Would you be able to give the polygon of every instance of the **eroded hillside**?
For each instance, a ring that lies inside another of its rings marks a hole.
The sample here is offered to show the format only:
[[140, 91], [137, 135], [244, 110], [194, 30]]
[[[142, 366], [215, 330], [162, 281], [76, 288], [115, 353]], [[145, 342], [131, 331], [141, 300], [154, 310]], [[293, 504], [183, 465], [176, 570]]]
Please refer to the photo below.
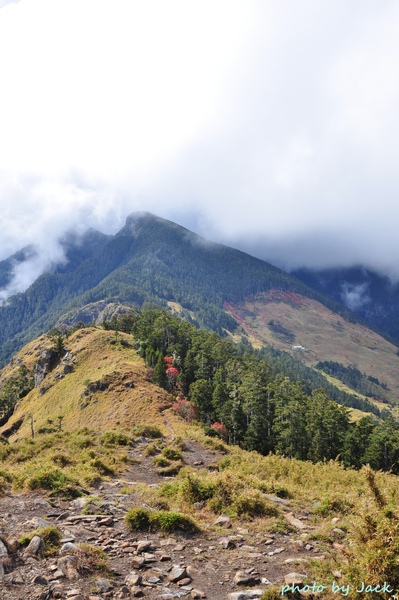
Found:
[[399, 383], [397, 375], [399, 368], [398, 348], [377, 333], [357, 323], [350, 322], [317, 301], [294, 293], [273, 290], [266, 293], [257, 294], [243, 302], [226, 304], [227, 311], [238, 321], [255, 345], [270, 345], [280, 350], [287, 351], [312, 367], [319, 361], [335, 361], [344, 365], [356, 365], [360, 371], [386, 384], [389, 391], [379, 390], [397, 404], [399, 400]]

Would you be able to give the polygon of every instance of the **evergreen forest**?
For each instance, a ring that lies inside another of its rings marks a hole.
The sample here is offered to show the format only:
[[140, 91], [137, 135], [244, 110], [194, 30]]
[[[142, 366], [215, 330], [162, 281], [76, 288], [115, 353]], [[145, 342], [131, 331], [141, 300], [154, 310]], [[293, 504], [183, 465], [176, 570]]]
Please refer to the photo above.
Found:
[[120, 329], [132, 333], [137, 351], [146, 361], [148, 378], [175, 396], [174, 410], [186, 420], [202, 422], [207, 434], [219, 436], [229, 443], [238, 444], [248, 450], [255, 450], [265, 455], [271, 452], [311, 462], [338, 460], [348, 467], [359, 468], [368, 463], [374, 469], [390, 470], [399, 474], [399, 426], [390, 415], [382, 420], [370, 414], [355, 422], [350, 417], [350, 409], [332, 400], [323, 388], [307, 389], [300, 380], [293, 379], [271, 355], [256, 351], [247, 343], [236, 346], [216, 334], [200, 329], [161, 310], [147, 310], [135, 315], [123, 316], [103, 325], [107, 328]]

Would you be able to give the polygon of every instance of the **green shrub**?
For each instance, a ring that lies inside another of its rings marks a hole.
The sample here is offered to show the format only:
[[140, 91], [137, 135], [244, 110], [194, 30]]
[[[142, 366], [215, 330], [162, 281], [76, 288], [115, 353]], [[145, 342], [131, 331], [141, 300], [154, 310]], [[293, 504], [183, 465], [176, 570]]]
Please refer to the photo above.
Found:
[[284, 518], [276, 518], [272, 524], [268, 526], [268, 531], [271, 533], [280, 533], [286, 535], [287, 535], [296, 531], [294, 527], [289, 524]]
[[8, 489], [13, 479], [11, 475], [7, 472], [2, 470], [0, 470], [0, 493], [1, 493]]
[[153, 459], [153, 464], [158, 467], [167, 467], [171, 464], [169, 460], [163, 456], [158, 456]]
[[343, 499], [331, 498], [324, 498], [321, 502], [313, 511], [314, 515], [319, 515], [325, 517], [329, 516], [329, 515], [338, 513], [341, 514], [349, 514], [354, 505]]
[[[279, 587], [275, 586], [271, 586], [265, 591], [263, 593], [260, 599], [261, 600], [281, 600], [282, 597], [281, 592], [281, 586]], [[293, 595], [288, 596], [287, 594], [284, 596], [289, 598]]]
[[166, 532], [172, 532], [178, 530], [180, 530], [186, 533], [195, 533], [199, 532], [199, 529], [195, 522], [190, 518], [185, 516], [180, 513], [172, 511], [160, 511], [156, 513], [153, 520], [156, 525], [156, 529]]
[[203, 426], [203, 430], [205, 434], [206, 435], [210, 437], [218, 437], [218, 434], [216, 430], [205, 424]]
[[146, 531], [149, 529], [150, 521], [150, 510], [146, 509], [140, 507], [131, 509], [125, 516], [125, 520], [129, 528], [134, 531]]
[[[393, 498], [393, 504], [389, 503], [376, 480], [376, 473], [367, 467], [362, 469], [370, 491], [369, 497], [364, 497], [356, 508], [357, 515], [353, 517], [353, 523], [349, 537], [350, 559], [344, 569], [343, 579], [349, 582], [352, 590], [357, 590], [363, 581], [372, 586], [376, 586], [386, 582], [393, 588], [395, 595], [399, 589], [399, 572], [398, 567], [399, 545], [399, 512], [397, 508], [397, 501]], [[374, 598], [380, 597], [385, 598], [392, 597], [392, 594], [381, 593], [367, 593], [367, 597]], [[359, 594], [351, 593], [348, 597], [360, 596]]]
[[103, 434], [100, 438], [100, 442], [105, 446], [127, 446], [131, 444], [131, 438], [125, 434], [121, 432], [114, 431], [110, 431]]
[[215, 488], [214, 484], [203, 479], [199, 477], [189, 474], [184, 480], [181, 485], [181, 493], [183, 498], [186, 502], [191, 503], [200, 502], [208, 500], [212, 498]]
[[147, 456], [155, 456], [155, 455], [160, 453], [161, 451], [160, 442], [158, 441], [150, 444], [145, 448], [144, 453]]
[[242, 493], [235, 498], [232, 506], [238, 516], [241, 516], [245, 518], [252, 518], [269, 516], [270, 517], [277, 517], [279, 513], [278, 509], [265, 500], [257, 490], [249, 490]]
[[177, 436], [174, 440], [173, 442], [174, 446], [178, 448], [182, 451], [187, 450], [187, 449], [186, 445], [183, 439], [179, 436]]
[[67, 485], [76, 483], [76, 481], [67, 476], [64, 472], [57, 468], [53, 468], [44, 466], [40, 468], [37, 472], [26, 480], [26, 487], [30, 490], [41, 489], [52, 491], [62, 491]]
[[177, 475], [183, 466], [183, 464], [179, 461], [174, 461], [169, 465], [159, 469], [158, 474], [162, 476], [173, 476]]
[[116, 474], [114, 469], [99, 458], [95, 458], [90, 461], [90, 466], [98, 471], [99, 474], [105, 476], [112, 475]]
[[138, 434], [144, 437], [151, 438], [163, 438], [162, 433], [158, 426], [150, 425], [139, 425], [138, 424], [137, 429]]
[[130, 510], [125, 517], [126, 522], [129, 528], [134, 531], [161, 531], [170, 533], [179, 530], [188, 533], [196, 533], [200, 531], [196, 523], [189, 517], [177, 512], [165, 510], [156, 511], [152, 511], [140, 507]]
[[108, 558], [106, 554], [102, 549], [86, 543], [80, 543], [78, 552], [73, 553], [79, 557], [79, 561], [77, 569], [79, 573], [86, 576], [99, 571], [102, 572], [108, 572], [109, 568], [108, 563]]
[[221, 442], [215, 440], [208, 437], [204, 442], [204, 446], [221, 452], [225, 454], [229, 452], [229, 450], [226, 445]]
[[75, 461], [68, 455], [64, 453], [60, 452], [53, 454], [52, 458], [53, 462], [63, 468], [69, 465], [75, 464]]
[[288, 499], [293, 498], [293, 495], [287, 488], [279, 486], [273, 486], [272, 492], [279, 498], [284, 499]]
[[174, 461], [178, 460], [182, 460], [182, 454], [180, 450], [176, 448], [170, 447], [164, 447], [162, 451], [162, 455], [166, 458]]

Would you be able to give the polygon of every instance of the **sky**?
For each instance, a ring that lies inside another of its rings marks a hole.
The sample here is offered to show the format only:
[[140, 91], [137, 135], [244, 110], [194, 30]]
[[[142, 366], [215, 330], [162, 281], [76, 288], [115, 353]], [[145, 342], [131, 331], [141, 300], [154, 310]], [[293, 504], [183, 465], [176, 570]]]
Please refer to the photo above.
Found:
[[146, 210], [185, 226], [210, 239], [237, 247], [286, 269], [304, 266], [315, 268], [363, 264], [399, 280], [399, 224], [399, 3], [394, 0], [300, 0], [69, 0], [0, 0], [0, 261], [31, 242], [37, 245], [38, 253], [22, 270], [17, 268], [11, 292], [22, 290], [53, 264], [64, 259], [58, 240], [66, 230], [82, 231], [91, 226], [107, 233], [118, 232], [130, 212]]

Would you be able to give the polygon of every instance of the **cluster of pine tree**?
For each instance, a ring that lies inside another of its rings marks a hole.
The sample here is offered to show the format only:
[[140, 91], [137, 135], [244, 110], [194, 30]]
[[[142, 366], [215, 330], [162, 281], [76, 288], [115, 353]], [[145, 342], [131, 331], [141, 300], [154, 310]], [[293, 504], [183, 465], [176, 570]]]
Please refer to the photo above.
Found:
[[370, 415], [355, 423], [350, 421], [348, 409], [331, 400], [324, 389], [315, 389], [309, 394], [305, 392], [301, 382], [291, 380], [285, 373], [275, 373], [269, 362], [247, 344], [235, 346], [213, 333], [197, 329], [191, 324], [160, 310], [148, 310], [130, 318], [129, 326], [136, 341], [138, 352], [145, 358], [152, 380], [193, 405], [200, 421], [209, 426], [219, 422], [226, 428], [229, 442], [263, 453], [277, 452], [289, 457], [313, 461], [340, 459], [346, 466], [358, 467], [368, 463], [375, 469], [391, 470], [399, 473], [399, 425], [390, 417], [381, 422]]

